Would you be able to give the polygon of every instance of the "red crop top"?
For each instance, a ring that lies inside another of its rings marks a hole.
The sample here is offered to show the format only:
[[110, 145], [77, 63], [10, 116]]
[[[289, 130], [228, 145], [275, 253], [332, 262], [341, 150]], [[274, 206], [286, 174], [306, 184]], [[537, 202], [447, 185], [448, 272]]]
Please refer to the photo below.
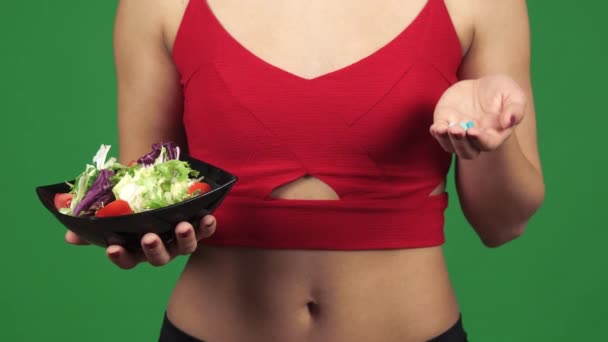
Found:
[[[445, 178], [451, 163], [451, 154], [445, 152], [429, 132], [435, 106], [442, 93], [458, 79], [456, 75], [462, 56], [460, 44], [443, 0], [430, 0], [410, 25], [386, 45], [367, 57], [340, 69], [312, 79], [302, 78], [268, 63], [247, 50], [224, 29], [204, 0], [190, 0], [174, 44], [173, 57], [181, 77], [185, 97], [183, 120], [187, 136], [189, 153], [197, 158], [218, 166], [238, 176], [239, 180], [214, 214], [218, 223], [216, 233], [202, 244], [276, 248], [354, 250], [417, 247], [439, 245], [444, 242], [444, 211], [447, 206], [447, 192], [433, 197], [429, 195]], [[271, 190], [306, 175], [311, 175], [327, 183], [339, 196], [339, 200], [279, 199], [270, 197]]]

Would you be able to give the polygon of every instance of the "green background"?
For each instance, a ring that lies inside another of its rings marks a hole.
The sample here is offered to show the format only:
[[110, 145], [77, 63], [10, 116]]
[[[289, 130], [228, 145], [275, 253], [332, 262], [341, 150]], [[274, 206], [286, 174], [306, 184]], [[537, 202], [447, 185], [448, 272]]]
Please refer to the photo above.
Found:
[[[0, 84], [2, 143], [1, 181], [4, 197], [1, 208], [3, 220], [2, 229], [0, 299], [0, 341], [60, 340], [65, 341], [152, 341], [156, 339], [166, 301], [185, 260], [180, 259], [161, 269], [144, 265], [130, 271], [120, 270], [107, 260], [102, 250], [94, 247], [73, 247], [63, 242], [64, 230], [38, 202], [34, 192], [35, 186], [60, 181], [78, 172], [102, 143], [117, 145], [115, 79], [112, 52], [112, 30], [116, 1], [2, 1], [0, 5], [0, 31], [3, 37], [0, 58]], [[604, 244], [608, 238], [607, 211], [605, 207], [606, 127], [608, 120], [605, 104], [607, 87], [605, 5], [597, 1], [582, 6], [574, 2], [529, 2], [533, 42], [533, 80], [539, 127], [539, 141], [547, 187], [546, 201], [522, 238], [498, 249], [485, 249], [467, 224], [454, 200], [448, 210], [446, 251], [450, 270], [461, 304], [465, 323], [472, 341], [597, 341], [607, 316], [608, 264]]]

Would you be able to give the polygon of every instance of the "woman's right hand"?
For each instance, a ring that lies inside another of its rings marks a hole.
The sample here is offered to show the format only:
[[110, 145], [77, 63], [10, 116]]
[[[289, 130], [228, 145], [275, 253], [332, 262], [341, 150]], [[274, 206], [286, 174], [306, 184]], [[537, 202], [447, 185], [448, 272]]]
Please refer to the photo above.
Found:
[[[143, 253], [135, 254], [126, 251], [123, 247], [116, 245], [112, 245], [106, 248], [106, 253], [110, 260], [119, 267], [123, 269], [129, 269], [133, 268], [140, 263], [146, 261], [155, 266], [161, 266], [167, 264], [177, 256], [182, 255], [187, 255], [193, 253], [196, 249], [200, 240], [209, 237], [215, 232], [216, 224], [215, 218], [211, 215], [206, 215], [201, 221], [199, 228], [196, 232], [191, 224], [187, 222], [180, 222], [175, 229], [177, 243], [168, 248], [164, 245], [158, 235], [153, 233], [149, 233], [143, 236], [141, 242]], [[88, 245], [88, 243], [80, 238], [73, 232], [68, 230], [65, 236], [66, 242], [76, 245]]]

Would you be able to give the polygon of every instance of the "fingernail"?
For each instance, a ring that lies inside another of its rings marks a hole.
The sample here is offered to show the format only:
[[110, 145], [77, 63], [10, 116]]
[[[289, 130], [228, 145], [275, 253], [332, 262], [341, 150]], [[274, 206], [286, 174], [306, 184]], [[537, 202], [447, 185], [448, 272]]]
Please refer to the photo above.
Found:
[[152, 249], [157, 247], [158, 245], [158, 240], [152, 240], [154, 241], [145, 243], [145, 245], [147, 248], [151, 248]]
[[191, 233], [191, 231], [190, 230], [186, 230], [188, 231], [180, 232], [179, 235], [180, 237], [185, 238], [189, 237]]
[[205, 224], [206, 227], [211, 227], [213, 225], [214, 221], [215, 220], [212, 219], [208, 220]]

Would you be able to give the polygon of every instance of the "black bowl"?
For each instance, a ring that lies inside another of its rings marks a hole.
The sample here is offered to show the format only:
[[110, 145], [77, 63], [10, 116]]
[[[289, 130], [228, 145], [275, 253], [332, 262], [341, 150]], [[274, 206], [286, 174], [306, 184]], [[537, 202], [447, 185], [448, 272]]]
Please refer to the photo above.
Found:
[[227, 195], [239, 177], [217, 167], [183, 154], [180, 159], [188, 162], [192, 169], [199, 171], [201, 176], [205, 176], [204, 181], [211, 185], [211, 190], [206, 193], [173, 205], [144, 212], [121, 216], [100, 218], [96, 217], [78, 217], [62, 214], [54, 207], [54, 197], [56, 193], [65, 193], [71, 190], [65, 182], [61, 183], [37, 187], [36, 192], [43, 205], [68, 229], [74, 232], [80, 237], [90, 243], [103, 247], [116, 244], [124, 247], [130, 251], [136, 252], [141, 250], [140, 240], [148, 232], [157, 233], [166, 245], [174, 243], [175, 239], [175, 227], [177, 223], [184, 221], [190, 222], [193, 226], [198, 227], [200, 221], [205, 215], [213, 213]]

